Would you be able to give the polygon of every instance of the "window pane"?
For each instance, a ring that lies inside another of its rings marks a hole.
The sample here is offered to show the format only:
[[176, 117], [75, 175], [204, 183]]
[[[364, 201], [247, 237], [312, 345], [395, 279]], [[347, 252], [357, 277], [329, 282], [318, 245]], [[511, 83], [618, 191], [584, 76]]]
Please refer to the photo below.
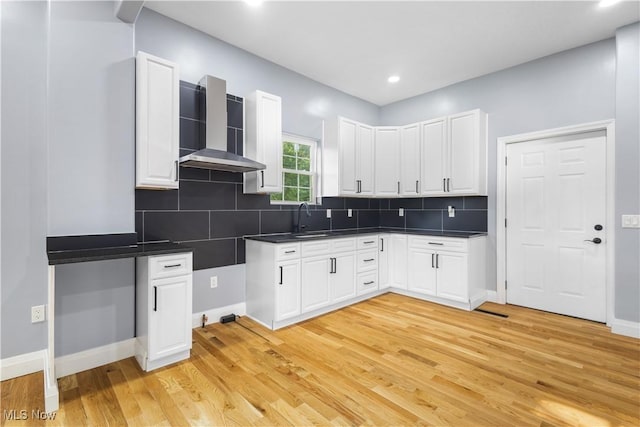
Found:
[[310, 146], [300, 144], [299, 147], [298, 153], [298, 157], [303, 158], [310, 158]]
[[296, 187], [298, 186], [298, 175], [293, 173], [284, 173], [284, 184], [285, 186]]
[[283, 167], [287, 169], [296, 169], [296, 159], [295, 157], [287, 156], [283, 156]]
[[283, 153], [284, 155], [295, 156], [296, 154], [295, 145], [294, 143], [285, 141], [284, 143], [283, 141]]
[[310, 198], [310, 194], [311, 194], [309, 189], [304, 189], [300, 188], [299, 191], [299, 201], [304, 201], [308, 202], [311, 201]]
[[308, 175], [299, 175], [299, 186], [303, 188], [310, 188], [311, 177]]
[[283, 199], [283, 193], [272, 193], [270, 196], [270, 200], [275, 201], [282, 201]]
[[298, 201], [298, 189], [296, 188], [285, 187], [284, 196], [284, 200], [287, 201]]
[[310, 160], [308, 159], [303, 159], [299, 158], [298, 161], [298, 165], [297, 170], [308, 171], [310, 171]]

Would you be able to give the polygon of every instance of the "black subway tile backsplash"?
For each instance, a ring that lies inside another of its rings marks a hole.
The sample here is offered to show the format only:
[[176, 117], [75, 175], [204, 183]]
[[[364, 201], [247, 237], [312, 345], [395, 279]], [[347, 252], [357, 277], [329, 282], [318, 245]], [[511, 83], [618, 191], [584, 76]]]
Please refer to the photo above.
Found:
[[170, 212], [164, 211], [145, 211], [143, 220], [144, 234], [144, 241], [147, 242], [163, 240], [169, 240], [179, 242], [193, 240], [203, 240], [209, 238], [209, 212], [203, 212], [175, 211]]
[[179, 194], [180, 206], [180, 210], [231, 210], [235, 209], [235, 202], [236, 184], [230, 183], [207, 182], [195, 181], [181, 181]]
[[[176, 190], [155, 191], [149, 190], [136, 190], [135, 228], [139, 241], [170, 240], [183, 243], [194, 248], [194, 266], [195, 270], [245, 263], [245, 244], [242, 235], [292, 232], [297, 216], [297, 205], [271, 205], [269, 195], [243, 194], [243, 174], [182, 167], [180, 171], [180, 188]], [[395, 199], [379, 199], [328, 197], [323, 199], [321, 205], [311, 205], [311, 218], [303, 212], [301, 216], [305, 231], [313, 231], [384, 227], [438, 230], [487, 231], [487, 197], [450, 197]], [[180, 157], [205, 147], [204, 108], [204, 99], [194, 83], [181, 82], [180, 87]], [[243, 149], [243, 98], [227, 94], [228, 132], [228, 150], [242, 155]], [[456, 207], [456, 218], [449, 218], [446, 208], [450, 205]], [[406, 209], [404, 218], [397, 215], [399, 207]], [[332, 209], [332, 219], [326, 218], [326, 209]], [[352, 217], [348, 217], [348, 209], [352, 209]]]

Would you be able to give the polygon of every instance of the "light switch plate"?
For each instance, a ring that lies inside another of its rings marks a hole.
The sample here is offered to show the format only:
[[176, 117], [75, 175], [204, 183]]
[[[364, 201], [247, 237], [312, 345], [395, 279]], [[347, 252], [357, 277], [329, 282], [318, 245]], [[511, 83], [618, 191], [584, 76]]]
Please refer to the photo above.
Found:
[[331, 209], [327, 209], [326, 214], [326, 218], [331, 218]]
[[352, 209], [348, 209], [348, 217], [352, 217], [353, 216], [352, 213]]
[[622, 228], [640, 228], [640, 215], [622, 215]]
[[448, 217], [452, 218], [455, 217], [455, 208], [452, 206], [448, 206]]
[[399, 212], [398, 212], [400, 217], [403, 217], [404, 215], [404, 208], [399, 208]]

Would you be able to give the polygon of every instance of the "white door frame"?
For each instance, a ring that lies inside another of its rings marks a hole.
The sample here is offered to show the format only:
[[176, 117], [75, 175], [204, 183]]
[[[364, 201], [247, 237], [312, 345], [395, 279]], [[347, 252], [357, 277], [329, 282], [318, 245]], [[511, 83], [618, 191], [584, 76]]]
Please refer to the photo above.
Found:
[[507, 144], [564, 136], [603, 130], [606, 134], [606, 209], [605, 229], [607, 230], [607, 245], [605, 266], [606, 272], [606, 313], [607, 325], [611, 327], [614, 317], [615, 265], [614, 261], [615, 247], [615, 130], [614, 119], [527, 133], [497, 138], [497, 201], [496, 224], [497, 278], [497, 303], [506, 304], [506, 237], [505, 224], [506, 202], [506, 168], [505, 161]]

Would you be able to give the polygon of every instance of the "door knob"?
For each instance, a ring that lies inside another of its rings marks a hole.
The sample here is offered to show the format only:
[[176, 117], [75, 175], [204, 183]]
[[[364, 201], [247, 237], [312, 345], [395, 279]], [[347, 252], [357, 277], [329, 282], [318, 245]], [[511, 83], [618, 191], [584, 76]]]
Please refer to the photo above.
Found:
[[591, 242], [595, 244], [600, 244], [602, 241], [603, 240], [597, 237], [590, 240], [584, 240], [587, 242]]

